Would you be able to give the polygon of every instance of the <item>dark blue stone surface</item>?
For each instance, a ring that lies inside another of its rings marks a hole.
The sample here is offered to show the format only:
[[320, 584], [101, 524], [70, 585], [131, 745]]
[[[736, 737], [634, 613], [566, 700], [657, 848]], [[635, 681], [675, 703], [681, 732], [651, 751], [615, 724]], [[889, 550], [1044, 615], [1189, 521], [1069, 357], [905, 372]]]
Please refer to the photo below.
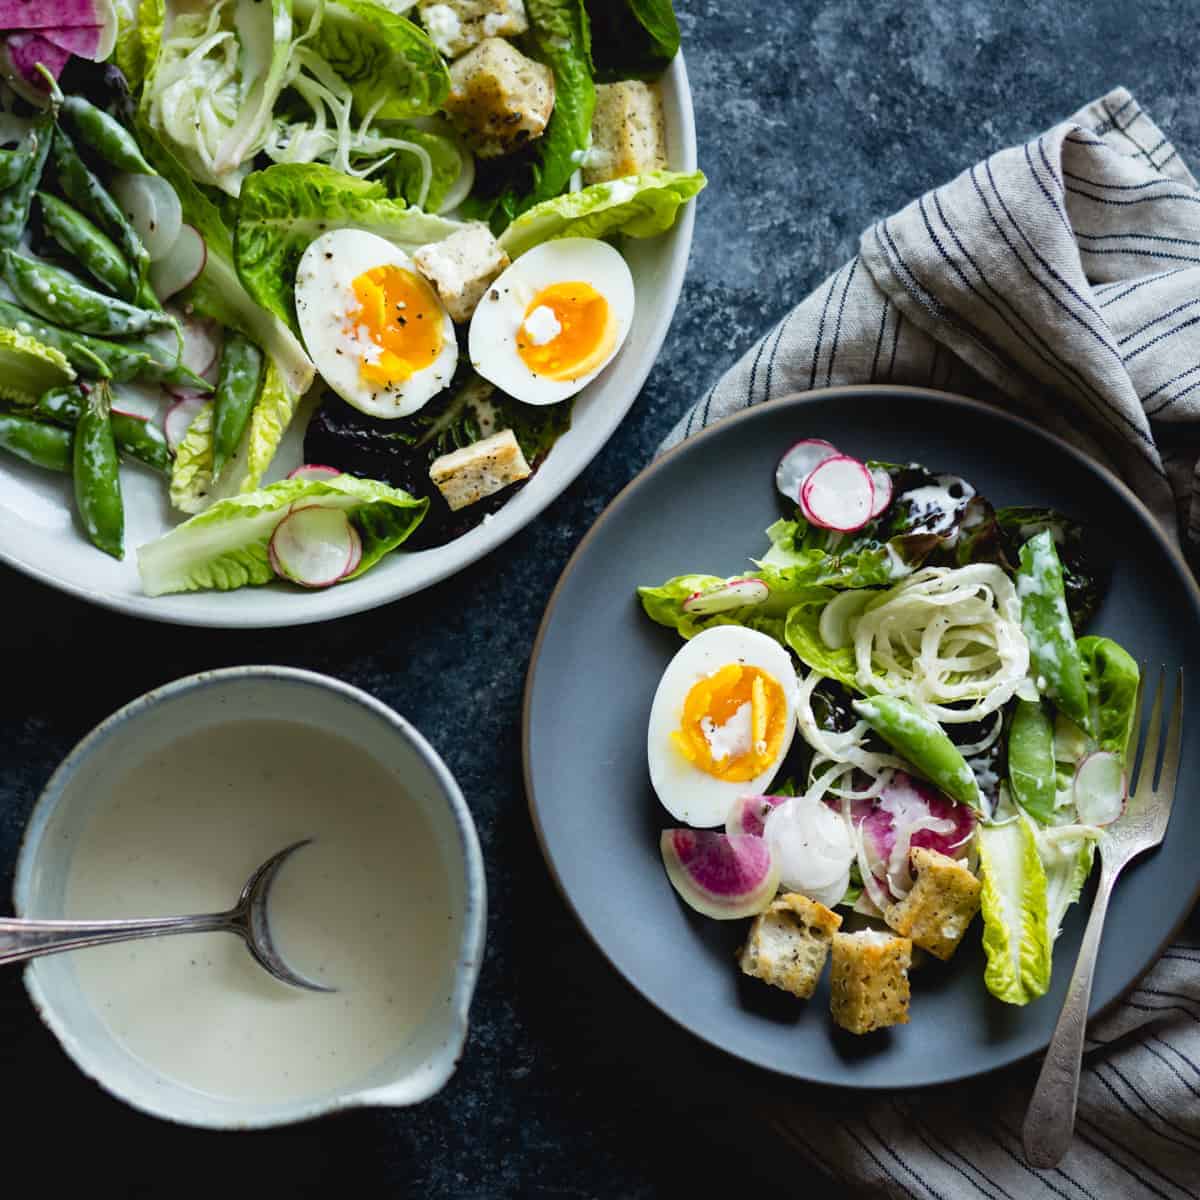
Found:
[[[750, 1073], [674, 1028], [617, 979], [580, 932], [548, 879], [531, 832], [520, 775], [519, 720], [525, 669], [544, 604], [570, 552], [603, 506], [651, 456], [658, 441], [715, 374], [854, 250], [860, 228], [993, 149], [1023, 139], [1118, 84], [1127, 85], [1188, 158], [1200, 149], [1200, 107], [1187, 4], [1165, 0], [1087, 5], [880, 0], [870, 5], [772, 0], [678, 0], [708, 189], [701, 197], [691, 270], [666, 348], [631, 416], [590, 468], [540, 520], [475, 568], [419, 597], [320, 628], [241, 633], [196, 631], [144, 624], [96, 610], [0, 568], [0, 888], [7, 890], [22, 825], [40, 788], [71, 745], [112, 710], [152, 686], [202, 668], [270, 661], [323, 670], [369, 690], [415, 720], [455, 771], [476, 815], [487, 859], [491, 910], [488, 947], [465, 1061], [445, 1093], [415, 1111], [362, 1112], [288, 1131], [219, 1136], [172, 1128], [129, 1111], [80, 1077], [30, 1010], [14, 971], [0, 975], [0, 1069], [9, 1155], [37, 1150], [55, 1191], [100, 1184], [102, 1195], [248, 1194], [255, 1185], [291, 1195], [340, 1194], [478, 1198], [703, 1196], [786, 1182], [788, 1194], [822, 1195], [809, 1167], [777, 1150], [762, 1113], [801, 1097], [836, 1106], [840, 1100]], [[602, 821], [605, 797], [581, 797]]]

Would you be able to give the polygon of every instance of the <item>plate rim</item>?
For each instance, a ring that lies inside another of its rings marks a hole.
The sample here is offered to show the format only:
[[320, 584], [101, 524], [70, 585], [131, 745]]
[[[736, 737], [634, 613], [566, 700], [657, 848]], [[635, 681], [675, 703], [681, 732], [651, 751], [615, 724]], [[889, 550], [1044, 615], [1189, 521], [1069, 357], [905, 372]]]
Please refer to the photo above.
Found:
[[[1200, 619], [1200, 585], [1178, 546], [1168, 537], [1146, 505], [1110, 467], [1025, 417], [973, 397], [928, 387], [871, 383], [858, 385], [841, 385], [788, 393], [764, 404], [746, 406], [708, 425], [652, 459], [610, 500], [588, 529], [563, 568], [546, 605], [531, 652], [522, 701], [521, 734], [522, 773], [528, 813], [542, 857], [555, 888], [585, 935], [614, 973], [646, 1003], [692, 1037], [730, 1057], [772, 1075], [828, 1088], [872, 1094], [898, 1085], [913, 1091], [946, 1086], [983, 1078], [1026, 1064], [1044, 1053], [1051, 1039], [1002, 1062], [976, 1070], [960, 1070], [935, 1080], [900, 1085], [857, 1081], [852, 1075], [843, 1081], [814, 1080], [803, 1074], [756, 1060], [694, 1029], [654, 1000], [619, 966], [600, 943], [564, 885], [548, 847], [538, 811], [531, 761], [532, 695], [541, 652], [564, 585], [602, 527], [659, 470], [696, 441], [722, 435], [729, 428], [754, 417], [765, 409], [781, 406], [800, 410], [814, 402], [870, 394], [929, 399], [997, 417], [1022, 431], [1038, 436], [1114, 487], [1118, 494], [1146, 519], [1155, 539], [1179, 571], [1197, 615]], [[1127, 983], [1105, 1005], [1089, 1005], [1088, 1022], [1112, 1011], [1133, 991], [1173, 941], [1200, 900], [1200, 876], [1183, 914], [1165, 933]]]

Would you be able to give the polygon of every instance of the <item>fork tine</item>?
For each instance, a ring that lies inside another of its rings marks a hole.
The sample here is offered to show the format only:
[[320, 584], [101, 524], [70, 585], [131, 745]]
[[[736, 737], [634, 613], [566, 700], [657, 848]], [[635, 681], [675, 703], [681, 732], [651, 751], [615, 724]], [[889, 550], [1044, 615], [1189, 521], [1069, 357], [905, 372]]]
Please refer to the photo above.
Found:
[[1172, 715], [1168, 728], [1163, 753], [1163, 759], [1156, 791], [1169, 803], [1174, 793], [1181, 754], [1183, 709], [1183, 670], [1181, 666], [1178, 671]]
[[1156, 763], [1159, 755], [1159, 749], [1164, 689], [1165, 668], [1160, 666], [1158, 681], [1155, 692], [1148, 726], [1142, 739], [1141, 760], [1138, 766], [1137, 778], [1133, 786], [1132, 794], [1139, 799], [1149, 795], [1153, 790]]

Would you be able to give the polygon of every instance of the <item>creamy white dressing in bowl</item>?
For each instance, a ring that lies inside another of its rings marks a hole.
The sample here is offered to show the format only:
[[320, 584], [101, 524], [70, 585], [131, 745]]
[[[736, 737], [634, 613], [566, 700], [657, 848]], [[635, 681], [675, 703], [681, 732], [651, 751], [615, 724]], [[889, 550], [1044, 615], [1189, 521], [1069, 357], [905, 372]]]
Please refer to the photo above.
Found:
[[26, 971], [27, 988], [47, 1023], [82, 1069], [119, 1097], [146, 1111], [190, 1124], [239, 1128], [284, 1123], [352, 1104], [409, 1104], [430, 1096], [448, 1080], [461, 1049], [482, 946], [485, 898], [481, 857], [470, 815], [455, 784], [431, 747], [400, 717], [362, 692], [321, 676], [278, 668], [236, 668], [181, 680], [134, 702], [102, 724], [59, 767], [35, 809], [17, 867], [16, 911], [30, 917], [122, 917], [210, 911], [229, 908], [250, 870], [276, 850], [303, 837], [315, 839], [286, 863], [273, 887], [270, 913], [277, 943], [296, 969], [338, 989], [325, 995], [292, 988], [269, 977], [231, 934], [207, 934], [147, 940], [37, 960]]

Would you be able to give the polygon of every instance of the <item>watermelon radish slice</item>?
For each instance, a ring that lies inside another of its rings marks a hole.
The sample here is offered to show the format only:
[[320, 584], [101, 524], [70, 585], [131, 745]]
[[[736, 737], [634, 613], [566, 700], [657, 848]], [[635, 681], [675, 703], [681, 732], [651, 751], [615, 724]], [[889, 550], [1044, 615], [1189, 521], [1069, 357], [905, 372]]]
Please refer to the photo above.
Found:
[[319, 480], [326, 480], [340, 476], [343, 472], [335, 468], [320, 464], [304, 464], [288, 473], [286, 479]]
[[840, 451], [830, 443], [822, 439], [805, 439], [792, 446], [781, 459], [776, 470], [776, 484], [779, 491], [793, 504], [799, 501], [801, 485], [813, 469], [826, 459], [840, 455]]
[[1120, 757], [1111, 751], [1097, 751], [1087, 756], [1078, 764], [1073, 783], [1073, 794], [1080, 823], [1104, 827], [1116, 820], [1124, 810], [1127, 790], [1125, 773]]
[[269, 544], [271, 565], [279, 576], [306, 587], [321, 588], [334, 584], [356, 567], [361, 558], [361, 543], [356, 531], [343, 510], [315, 505], [293, 510], [276, 527]]
[[738, 798], [730, 809], [726, 822], [726, 833], [730, 836], [748, 835], [761, 837], [764, 832], [767, 817], [773, 809], [784, 803], [789, 798], [785, 796], [757, 795], [746, 795]]
[[176, 240], [169, 253], [151, 264], [149, 278], [152, 289], [160, 301], [164, 301], [187, 287], [201, 274], [207, 261], [207, 248], [204, 239], [192, 225], [186, 224], [181, 226]]
[[193, 391], [180, 398], [167, 410], [164, 420], [164, 433], [170, 450], [174, 454], [185, 437], [190, 426], [202, 410], [212, 402], [205, 395]]
[[882, 468], [878, 467], [869, 468], [874, 488], [874, 498], [869, 517], [873, 519], [881, 515], [891, 503], [894, 489], [890, 474]]
[[112, 51], [115, 40], [115, 30], [96, 25], [41, 30], [40, 35], [55, 46], [72, 54], [94, 62], [104, 61]]
[[684, 828], [664, 830], [660, 839], [660, 849], [669, 880], [682, 899], [697, 912], [721, 921], [752, 916], [764, 910], [772, 901], [778, 889], [779, 874], [768, 843], [762, 838], [745, 835], [731, 837], [722, 833]]
[[819, 617], [818, 630], [820, 637], [829, 648], [835, 650], [850, 646], [852, 639], [850, 629], [851, 622], [860, 615], [874, 596], [874, 592], [864, 589], [842, 591], [826, 604]]
[[683, 611], [695, 616], [706, 616], [764, 602], [770, 595], [768, 585], [757, 579], [741, 578], [732, 580], [716, 588], [705, 592], [694, 592], [681, 603]]
[[[140, 174], [122, 173], [114, 176], [111, 185], [112, 194], [139, 236], [152, 262], [165, 259], [171, 252], [181, 234], [182, 224], [182, 208], [177, 194], [171, 184], [161, 176]], [[186, 244], [182, 257], [188, 258]], [[201, 255], [200, 268], [204, 264]]]
[[0, 57], [0, 73], [22, 97], [37, 105], [44, 105], [50, 89], [39, 68], [45, 68], [54, 79], [58, 80], [72, 53], [54, 44], [37, 32], [10, 32], [5, 39]]
[[869, 470], [864, 464], [848, 456], [840, 455], [826, 459], [815, 467], [804, 481], [800, 491], [800, 506], [804, 516], [811, 524], [843, 533], [853, 532], [865, 525], [870, 518], [875, 501], [874, 484]]

